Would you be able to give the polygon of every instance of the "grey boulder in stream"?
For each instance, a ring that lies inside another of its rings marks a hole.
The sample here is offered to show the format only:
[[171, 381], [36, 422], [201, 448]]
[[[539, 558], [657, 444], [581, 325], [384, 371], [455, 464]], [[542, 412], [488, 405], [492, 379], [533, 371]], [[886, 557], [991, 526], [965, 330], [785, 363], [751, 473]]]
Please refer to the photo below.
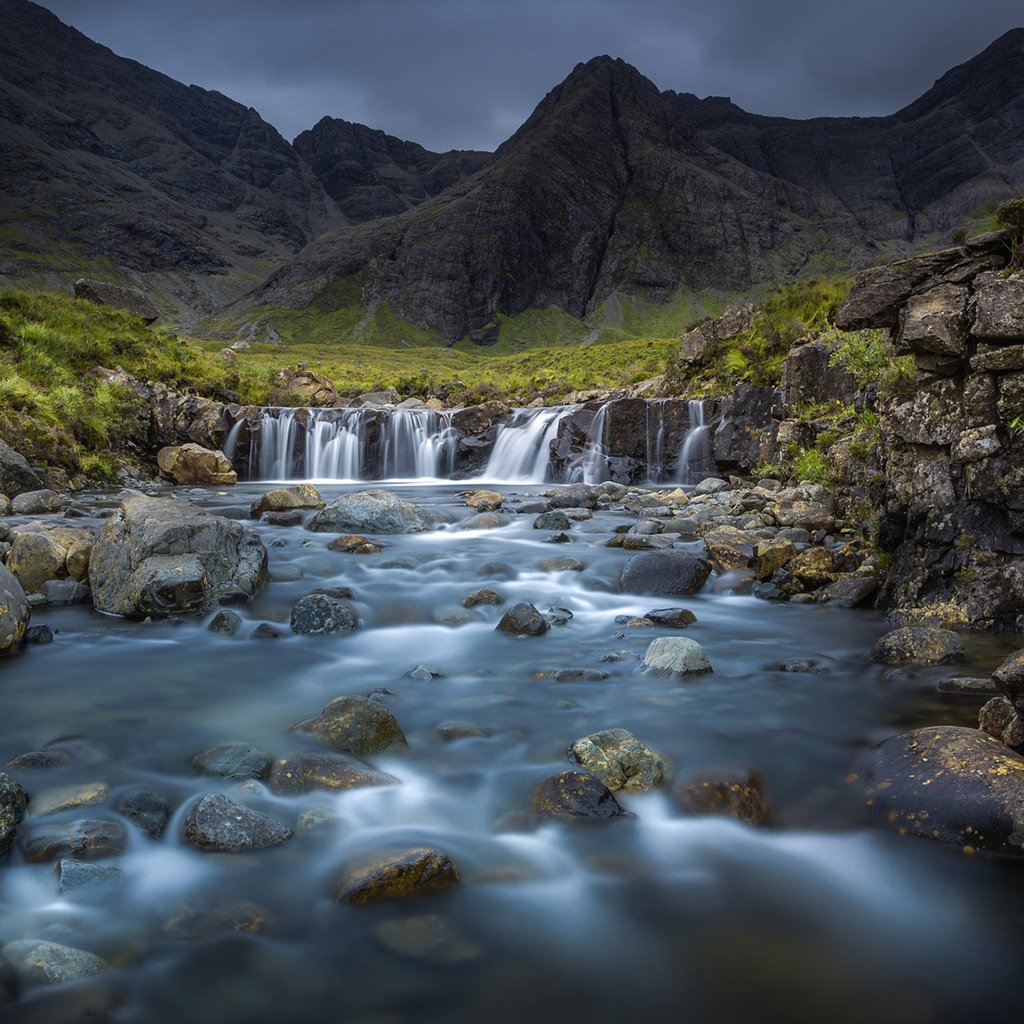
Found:
[[386, 490], [368, 490], [339, 496], [330, 502], [315, 515], [308, 525], [311, 530], [321, 532], [392, 534], [420, 532], [433, 529], [448, 521], [444, 516], [406, 501], [393, 492]]
[[252, 599], [269, 583], [266, 549], [255, 530], [239, 522], [216, 516], [183, 501], [135, 495], [123, 501], [117, 514], [109, 519], [98, 536], [90, 558], [89, 579], [96, 610], [133, 618], [199, 611], [223, 599]]

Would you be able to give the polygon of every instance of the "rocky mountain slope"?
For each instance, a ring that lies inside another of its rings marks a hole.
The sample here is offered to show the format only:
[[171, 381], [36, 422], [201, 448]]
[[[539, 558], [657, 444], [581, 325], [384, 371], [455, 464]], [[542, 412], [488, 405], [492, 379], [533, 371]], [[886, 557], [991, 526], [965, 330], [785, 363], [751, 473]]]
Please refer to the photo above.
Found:
[[1003, 35], [978, 56], [946, 73], [919, 99], [889, 117], [790, 119], [749, 114], [724, 97], [698, 98], [691, 94], [664, 93], [666, 99], [694, 123], [703, 139], [753, 168], [838, 199], [872, 239], [905, 243], [945, 237], [986, 205], [1024, 186], [1024, 29], [1015, 29]]

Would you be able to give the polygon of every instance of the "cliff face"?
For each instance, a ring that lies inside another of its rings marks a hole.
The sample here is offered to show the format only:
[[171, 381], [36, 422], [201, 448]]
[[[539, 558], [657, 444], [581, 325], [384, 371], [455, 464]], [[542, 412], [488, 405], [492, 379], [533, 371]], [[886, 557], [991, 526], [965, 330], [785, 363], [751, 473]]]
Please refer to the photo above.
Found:
[[819, 118], [801, 121], [750, 114], [723, 97], [698, 98], [690, 94], [664, 93], [667, 100], [692, 121], [703, 139], [749, 166], [814, 191], [834, 196], [856, 219], [870, 237], [884, 243], [901, 243], [944, 236], [991, 202], [1024, 185], [1024, 28], [1006, 33], [975, 58], [946, 72], [925, 95], [891, 116], [868, 118]]

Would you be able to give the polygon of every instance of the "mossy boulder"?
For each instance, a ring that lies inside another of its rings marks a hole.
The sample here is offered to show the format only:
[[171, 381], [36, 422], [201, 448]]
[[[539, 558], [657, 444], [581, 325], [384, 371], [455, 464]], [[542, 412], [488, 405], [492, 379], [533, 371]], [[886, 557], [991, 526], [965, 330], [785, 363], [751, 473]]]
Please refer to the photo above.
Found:
[[698, 816], [713, 815], [724, 816], [752, 825], [759, 825], [765, 822], [769, 813], [759, 777], [754, 773], [742, 768], [727, 768], [704, 772], [684, 778], [674, 789], [673, 796], [678, 806], [688, 814]]
[[319, 741], [341, 752], [363, 756], [383, 751], [391, 747], [406, 747], [406, 738], [394, 715], [381, 702], [362, 696], [343, 696], [330, 701], [323, 709], [319, 717], [299, 724], [294, 728], [312, 733]]
[[283, 796], [301, 795], [317, 788], [331, 791], [398, 784], [399, 780], [395, 777], [378, 770], [355, 756], [338, 753], [297, 752], [278, 758], [272, 766], [267, 783], [273, 793]]
[[21, 650], [31, 617], [31, 610], [22, 586], [12, 572], [4, 566], [0, 564], [0, 657], [16, 654]]
[[536, 787], [532, 796], [531, 810], [534, 820], [540, 823], [552, 821], [605, 820], [621, 817], [635, 817], [620, 805], [611, 791], [602, 781], [592, 774], [573, 770], [567, 770], [544, 780]]
[[637, 738], [633, 733], [620, 727], [600, 731], [577, 740], [568, 750], [569, 759], [600, 780], [610, 790], [645, 791], [658, 787], [664, 780], [667, 769], [666, 759]]
[[181, 830], [181, 839], [186, 844], [207, 852], [244, 852], [264, 849], [278, 845], [290, 839], [294, 834], [291, 828], [272, 816], [247, 808], [223, 794], [211, 793], [199, 797], [187, 811]]
[[4, 773], [0, 773], [0, 855], [7, 853], [11, 848], [20, 825], [25, 815], [26, 803], [25, 793], [19, 783]]
[[291, 487], [273, 489], [265, 493], [250, 506], [250, 518], [259, 519], [264, 513], [279, 513], [305, 509], [321, 509], [326, 505], [318, 489], [311, 484], [301, 483]]
[[904, 627], [891, 631], [880, 638], [871, 651], [871, 660], [890, 665], [928, 665], [963, 660], [964, 656], [963, 644], [958, 634], [942, 628], [926, 626]]
[[459, 875], [455, 865], [444, 851], [428, 848], [414, 848], [395, 852], [372, 854], [354, 861], [346, 867], [335, 888], [336, 901], [361, 905], [386, 901], [407, 900], [448, 891], [459, 884]]

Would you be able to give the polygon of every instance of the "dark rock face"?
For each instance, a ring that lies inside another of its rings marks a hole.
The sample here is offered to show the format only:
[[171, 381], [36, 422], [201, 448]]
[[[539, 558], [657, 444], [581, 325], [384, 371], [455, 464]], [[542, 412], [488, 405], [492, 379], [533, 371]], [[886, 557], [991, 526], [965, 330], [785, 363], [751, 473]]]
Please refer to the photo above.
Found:
[[885, 741], [878, 750], [872, 771], [871, 807], [881, 821], [903, 832], [969, 848], [1019, 854], [1024, 850], [1024, 758], [979, 730], [948, 726], [917, 729]]
[[24, 457], [4, 442], [0, 440], [0, 493], [12, 498], [26, 492], [42, 489], [43, 482]]
[[24, 792], [20, 784], [4, 773], [0, 773], [0, 857], [11, 849], [17, 832], [25, 813], [26, 805], [26, 800]]
[[493, 158], [492, 154], [472, 151], [431, 152], [418, 145], [361, 125], [325, 116], [320, 122], [294, 139], [294, 147], [320, 181], [325, 190], [352, 224], [401, 213], [416, 206], [483, 167]]
[[209, 794], [200, 798], [189, 808], [182, 826], [182, 841], [201, 850], [212, 852], [241, 852], [264, 849], [284, 842], [293, 837], [293, 831], [282, 822], [268, 815], [254, 811], [221, 794]]
[[534, 789], [531, 806], [534, 819], [539, 822], [558, 820], [605, 820], [618, 817], [634, 817], [631, 813], [624, 810], [609, 789], [596, 776], [572, 770], [567, 770], [545, 780]]
[[497, 631], [519, 636], [539, 636], [549, 631], [550, 625], [541, 613], [531, 604], [527, 602], [520, 602], [507, 609], [496, 627]]
[[426, 848], [416, 848], [395, 853], [370, 856], [348, 866], [335, 888], [336, 901], [360, 905], [393, 900], [406, 900], [447, 891], [459, 885], [458, 871], [448, 855], [439, 850]]
[[158, 319], [160, 314], [158, 309], [142, 291], [134, 288], [102, 282], [80, 279], [74, 283], [74, 297], [102, 305], [109, 306], [127, 311], [141, 318], [148, 324]]
[[621, 575], [622, 589], [628, 593], [646, 594], [663, 596], [695, 594], [702, 588], [711, 572], [711, 563], [688, 552], [663, 552], [651, 551], [634, 555], [624, 564]]

